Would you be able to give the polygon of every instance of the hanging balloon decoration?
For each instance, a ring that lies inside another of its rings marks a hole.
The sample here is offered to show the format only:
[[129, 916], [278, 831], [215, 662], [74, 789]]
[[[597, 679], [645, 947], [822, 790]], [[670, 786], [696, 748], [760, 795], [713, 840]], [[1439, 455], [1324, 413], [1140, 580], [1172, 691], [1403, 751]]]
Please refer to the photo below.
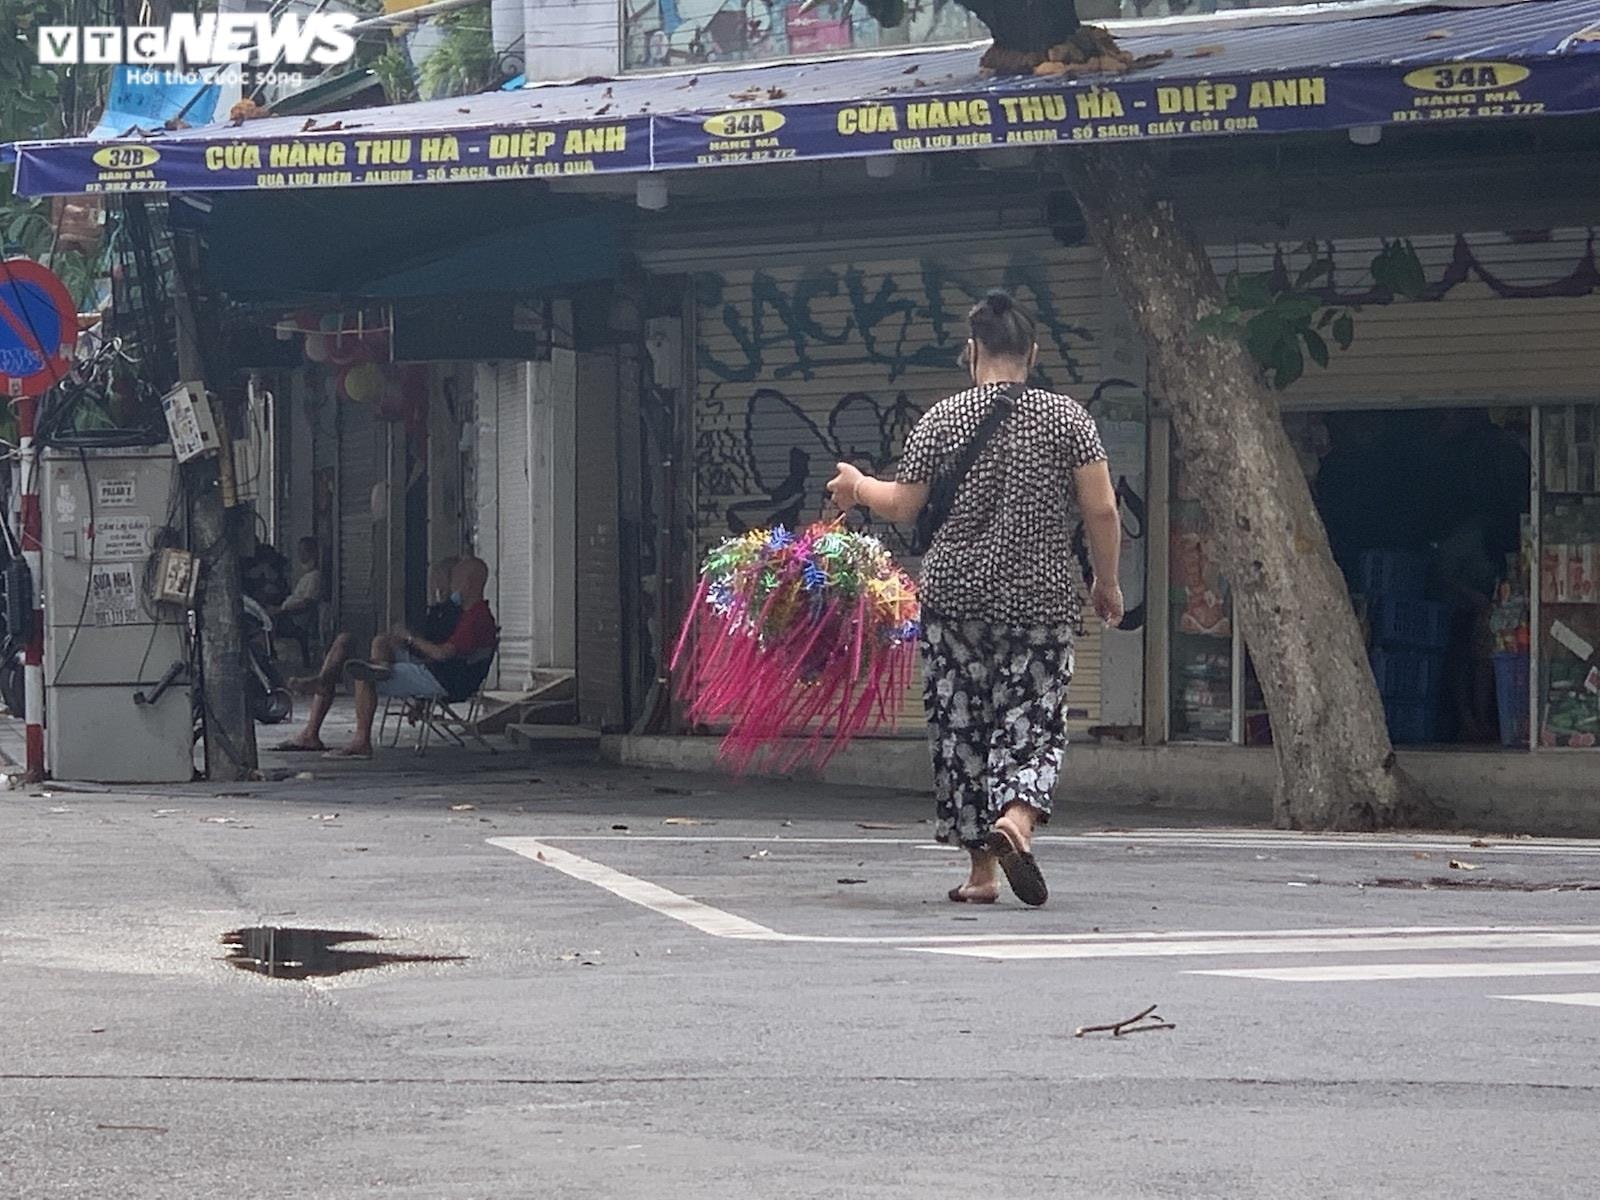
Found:
[[383, 394], [385, 381], [383, 372], [376, 364], [361, 362], [346, 368], [340, 378], [340, 390], [348, 400], [361, 404], [374, 404]]
[[305, 340], [304, 353], [307, 360], [313, 363], [325, 363], [329, 361], [331, 349], [330, 340], [327, 336], [320, 333], [314, 333], [307, 336]]
[[360, 336], [352, 333], [346, 333], [335, 336], [327, 359], [336, 366], [350, 366], [360, 362], [371, 360], [370, 349]]

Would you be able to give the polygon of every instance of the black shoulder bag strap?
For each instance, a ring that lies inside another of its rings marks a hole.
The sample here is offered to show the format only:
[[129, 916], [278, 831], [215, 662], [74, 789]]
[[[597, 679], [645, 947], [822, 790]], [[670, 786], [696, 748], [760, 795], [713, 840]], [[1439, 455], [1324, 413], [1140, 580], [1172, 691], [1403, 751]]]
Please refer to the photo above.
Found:
[[1024, 390], [1024, 385], [1009, 382], [994, 398], [992, 406], [952, 470], [938, 475], [930, 488], [928, 500], [917, 517], [913, 546], [914, 552], [921, 556], [929, 550], [936, 534], [949, 517], [959, 490], [980, 455], [1011, 411]]

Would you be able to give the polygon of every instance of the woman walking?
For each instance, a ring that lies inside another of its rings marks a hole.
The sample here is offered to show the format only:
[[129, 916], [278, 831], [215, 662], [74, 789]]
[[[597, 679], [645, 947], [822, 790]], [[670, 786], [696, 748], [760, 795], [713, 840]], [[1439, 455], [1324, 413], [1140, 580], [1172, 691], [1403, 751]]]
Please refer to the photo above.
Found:
[[1091, 602], [1104, 623], [1116, 625], [1124, 614], [1118, 579], [1120, 523], [1105, 453], [1092, 417], [1071, 398], [1026, 386], [1038, 356], [1034, 322], [1004, 292], [992, 292], [970, 311], [966, 360], [974, 386], [931, 407], [911, 432], [894, 482], [872, 478], [843, 462], [827, 488], [842, 508], [862, 505], [896, 524], [916, 521], [924, 552], [921, 583], [926, 707], [934, 766], [938, 841], [958, 841], [972, 856], [969, 879], [948, 893], [952, 901], [990, 904], [998, 898], [998, 867], [1020, 900], [1043, 905], [1049, 892], [1030, 848], [1035, 827], [1047, 821], [1067, 742], [1065, 712], [1081, 606], [1073, 576], [1070, 505], [1074, 495], [1087, 533], [1094, 574]]

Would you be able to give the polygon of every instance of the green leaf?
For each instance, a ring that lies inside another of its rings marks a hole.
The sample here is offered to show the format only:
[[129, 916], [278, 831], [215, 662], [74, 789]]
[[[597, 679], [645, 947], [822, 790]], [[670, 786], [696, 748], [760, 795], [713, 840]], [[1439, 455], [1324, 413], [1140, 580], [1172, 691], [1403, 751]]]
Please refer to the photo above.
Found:
[[1272, 305], [1272, 311], [1276, 312], [1286, 323], [1294, 325], [1308, 325], [1311, 317], [1322, 305], [1322, 301], [1317, 297], [1301, 292], [1292, 292], [1279, 295]]
[[1348, 350], [1353, 342], [1355, 334], [1355, 327], [1353, 319], [1349, 312], [1341, 313], [1333, 323], [1331, 332], [1341, 350]]
[[1305, 343], [1306, 349], [1312, 359], [1322, 368], [1328, 368], [1330, 360], [1330, 352], [1326, 341], [1316, 332], [1310, 329], [1301, 330], [1301, 336]]
[[1258, 314], [1250, 319], [1245, 328], [1246, 345], [1252, 356], [1265, 366], [1272, 367], [1277, 362], [1280, 344], [1293, 339], [1291, 331], [1275, 313], [1269, 311]]
[[1340, 310], [1336, 308], [1331, 307], [1324, 310], [1321, 314], [1316, 324], [1316, 328], [1320, 330], [1327, 327], [1330, 323], [1334, 321], [1339, 314]]
[[1224, 281], [1224, 295], [1233, 304], [1237, 304], [1239, 298], [1240, 278], [1238, 270], [1233, 270], [1228, 273]]
[[1270, 273], [1264, 272], [1240, 277], [1237, 301], [1242, 307], [1252, 309], [1266, 309], [1273, 303]]
[[1195, 325], [1199, 332], [1217, 336], [1231, 336], [1237, 333], [1237, 327], [1236, 322], [1228, 320], [1225, 313], [1220, 312], [1207, 315], [1199, 320]]
[[1292, 338], [1288, 338], [1279, 343], [1277, 354], [1272, 365], [1274, 376], [1274, 386], [1279, 390], [1285, 389], [1302, 376], [1304, 369], [1304, 360], [1298, 341]]

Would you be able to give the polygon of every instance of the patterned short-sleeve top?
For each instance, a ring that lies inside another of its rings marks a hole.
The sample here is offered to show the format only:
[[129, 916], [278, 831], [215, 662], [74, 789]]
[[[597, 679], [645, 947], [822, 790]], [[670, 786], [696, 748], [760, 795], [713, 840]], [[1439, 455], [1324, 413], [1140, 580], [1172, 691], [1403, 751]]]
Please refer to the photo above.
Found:
[[[984, 620], [1014, 626], [1075, 625], [1081, 613], [1071, 541], [1075, 500], [1074, 473], [1079, 467], [1107, 458], [1093, 418], [1072, 398], [1028, 387], [995, 432], [957, 492], [951, 510], [923, 559], [920, 588], [926, 608], [948, 618]], [[932, 483], [941, 472], [954, 469], [1004, 385], [986, 385], [950, 397], [929, 408], [909, 435], [896, 478], [902, 483]]]

